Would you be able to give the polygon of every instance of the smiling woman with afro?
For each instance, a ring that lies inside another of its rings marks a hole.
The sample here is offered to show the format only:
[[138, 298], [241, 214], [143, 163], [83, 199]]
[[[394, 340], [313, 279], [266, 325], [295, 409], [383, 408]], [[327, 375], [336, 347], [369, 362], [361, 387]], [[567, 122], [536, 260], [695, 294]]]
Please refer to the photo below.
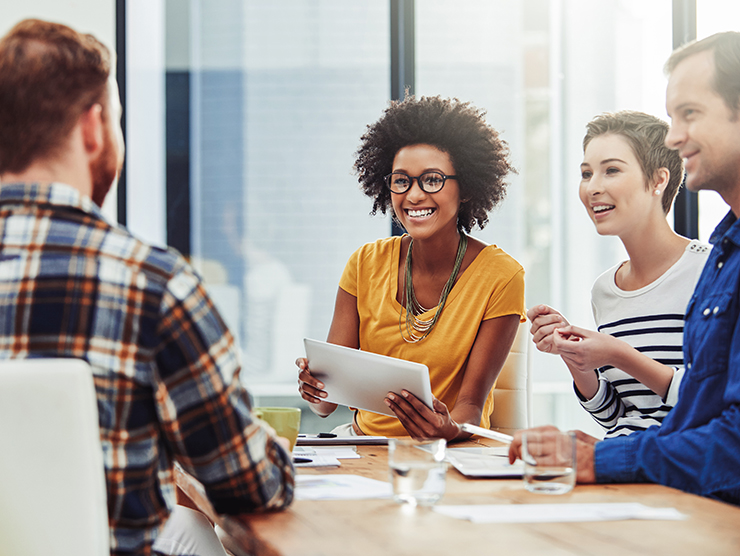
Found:
[[390, 173], [395, 155], [403, 147], [416, 144], [430, 144], [448, 154], [454, 166], [463, 201], [458, 217], [459, 227], [469, 233], [476, 223], [481, 230], [488, 221], [488, 213], [504, 199], [506, 191], [506, 176], [514, 171], [508, 160], [508, 146], [499, 136], [498, 132], [487, 124], [484, 118], [485, 112], [476, 108], [469, 103], [438, 97], [408, 97], [403, 101], [393, 102], [377, 122], [369, 126], [362, 138], [355, 165], [363, 191], [374, 200], [372, 213], [391, 211], [391, 194], [383, 178]]
[[[381, 239], [361, 247], [350, 257], [340, 280], [328, 342], [427, 365], [433, 398], [431, 406], [409, 391], [390, 392], [377, 403], [385, 403], [388, 415], [356, 409], [352, 422], [338, 427], [332, 432], [341, 435], [411, 436], [415, 438], [443, 438], [450, 442], [467, 438], [460, 425], [467, 423], [488, 428], [493, 407], [493, 386], [512, 345], [519, 323], [524, 321], [524, 269], [500, 248], [467, 235], [474, 225], [484, 228], [490, 211], [504, 199], [507, 175], [513, 170], [508, 161], [508, 148], [497, 132], [485, 122], [484, 112], [467, 103], [438, 97], [407, 98], [402, 102], [392, 102], [377, 122], [369, 126], [361, 141], [355, 165], [363, 191], [374, 200], [373, 212], [390, 213], [407, 232], [402, 236]], [[308, 359], [299, 357], [299, 392], [316, 414], [327, 417], [336, 408], [320, 379], [312, 373]]]

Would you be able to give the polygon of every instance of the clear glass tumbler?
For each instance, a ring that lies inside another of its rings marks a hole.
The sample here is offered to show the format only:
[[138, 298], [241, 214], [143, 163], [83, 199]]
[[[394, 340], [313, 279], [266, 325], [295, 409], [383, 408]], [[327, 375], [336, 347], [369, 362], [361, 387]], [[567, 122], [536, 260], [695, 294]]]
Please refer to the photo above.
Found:
[[393, 488], [393, 494], [395, 502], [426, 506], [432, 505], [444, 495], [447, 465], [445, 459], [446, 441], [442, 439], [425, 441], [418, 441], [408, 438], [390, 438], [388, 448], [389, 475]]
[[524, 470], [523, 475], [525, 488], [531, 492], [549, 494], [563, 494], [569, 492], [574, 487], [576, 478], [576, 438], [574, 432], [563, 432], [555, 431], [526, 431], [522, 437], [522, 459], [524, 463]]

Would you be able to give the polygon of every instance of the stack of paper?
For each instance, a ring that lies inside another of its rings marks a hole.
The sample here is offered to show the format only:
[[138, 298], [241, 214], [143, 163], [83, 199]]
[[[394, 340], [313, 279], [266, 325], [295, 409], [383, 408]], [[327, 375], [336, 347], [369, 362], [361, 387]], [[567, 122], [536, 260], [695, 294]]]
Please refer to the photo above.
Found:
[[466, 519], [476, 523], [519, 523], [608, 521], [638, 519], [661, 520], [681, 520], [689, 517], [673, 508], [656, 508], [637, 503], [611, 503], [569, 504], [527, 504], [505, 505], [443, 505], [434, 507], [435, 512], [460, 519]]
[[392, 495], [392, 488], [389, 482], [379, 481], [356, 475], [345, 474], [315, 475], [296, 475], [295, 499], [300, 500], [347, 500], [358, 499], [387, 498]]
[[353, 446], [336, 447], [338, 446], [316, 447], [295, 446], [293, 453], [294, 461], [294, 466], [298, 468], [307, 467], [328, 467], [341, 465], [339, 459], [353, 459], [361, 457]]

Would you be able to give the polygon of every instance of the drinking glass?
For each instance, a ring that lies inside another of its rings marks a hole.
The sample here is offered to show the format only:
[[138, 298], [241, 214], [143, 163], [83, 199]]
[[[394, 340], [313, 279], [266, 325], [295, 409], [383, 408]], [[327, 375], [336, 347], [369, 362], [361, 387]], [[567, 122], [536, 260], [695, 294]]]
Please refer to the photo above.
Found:
[[426, 506], [432, 505], [444, 496], [447, 464], [445, 460], [446, 441], [442, 439], [423, 441], [418, 441], [408, 438], [390, 438], [388, 442], [388, 451], [389, 473], [393, 489], [393, 499], [398, 503]]
[[522, 437], [522, 459], [524, 463], [524, 470], [523, 475], [525, 488], [531, 492], [549, 494], [563, 494], [569, 492], [575, 486], [576, 472], [576, 438], [574, 432], [549, 431], [525, 431]]

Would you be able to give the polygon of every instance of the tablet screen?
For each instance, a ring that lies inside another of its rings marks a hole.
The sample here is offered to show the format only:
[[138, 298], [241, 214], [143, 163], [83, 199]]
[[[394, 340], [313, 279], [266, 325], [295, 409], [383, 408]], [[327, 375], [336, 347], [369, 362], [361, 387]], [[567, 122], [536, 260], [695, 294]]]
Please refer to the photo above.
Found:
[[326, 401], [395, 417], [384, 401], [389, 392], [401, 393], [404, 389], [412, 393], [432, 408], [432, 396], [428, 369], [426, 365], [306, 338], [304, 342], [310, 373], [323, 382], [328, 395]]

